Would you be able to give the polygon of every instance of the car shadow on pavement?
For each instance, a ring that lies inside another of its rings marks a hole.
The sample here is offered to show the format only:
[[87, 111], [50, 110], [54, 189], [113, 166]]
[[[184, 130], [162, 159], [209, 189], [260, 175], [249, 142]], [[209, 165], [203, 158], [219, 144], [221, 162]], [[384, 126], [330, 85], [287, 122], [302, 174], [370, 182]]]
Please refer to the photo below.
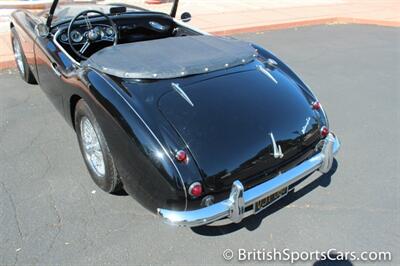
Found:
[[314, 263], [313, 266], [351, 266], [354, 264], [349, 260], [344, 258], [343, 256], [336, 253], [329, 253], [329, 257], [325, 260], [319, 260]]
[[322, 175], [318, 178], [308, 184], [300, 189], [294, 192], [289, 193], [287, 196], [281, 199], [263, 211], [256, 215], [252, 215], [243, 219], [241, 223], [236, 224], [232, 223], [225, 225], [217, 226], [219, 225], [208, 225], [196, 227], [191, 228], [192, 231], [198, 234], [206, 236], [216, 236], [228, 234], [244, 228], [250, 231], [257, 229], [261, 224], [264, 218], [265, 218], [294, 202], [308, 193], [320, 186], [325, 187], [329, 186], [331, 182], [331, 178], [337, 170], [338, 166], [338, 163], [335, 158], [331, 170], [327, 173]]

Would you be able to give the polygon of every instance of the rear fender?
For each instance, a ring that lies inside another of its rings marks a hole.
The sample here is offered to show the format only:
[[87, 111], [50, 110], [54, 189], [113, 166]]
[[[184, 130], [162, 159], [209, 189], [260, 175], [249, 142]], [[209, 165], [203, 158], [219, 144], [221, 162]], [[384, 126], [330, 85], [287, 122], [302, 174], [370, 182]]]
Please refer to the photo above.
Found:
[[306, 92], [314, 97], [314, 95], [308, 87], [299, 77], [294, 71], [276, 56], [271, 52], [266, 50], [260, 46], [253, 44], [251, 45], [256, 49], [257, 49], [259, 55], [263, 57], [265, 60], [270, 59], [271, 59], [275, 60], [278, 64], [279, 68], [289, 76], [301, 86]]
[[118, 91], [117, 84], [109, 78], [93, 70], [87, 70], [83, 78], [87, 83], [89, 97], [85, 99], [93, 111], [102, 129], [112, 154], [125, 190], [139, 202], [147, 208], [154, 212], [161, 206], [168, 206], [173, 209], [182, 210], [186, 209], [187, 202], [186, 197], [186, 190], [182, 180], [182, 176], [164, 147], [156, 137], [152, 135], [145, 123]]
[[[318, 101], [318, 99], [313, 92], [300, 78], [293, 70], [276, 56], [271, 52], [266, 50], [260, 46], [253, 44], [252, 45], [258, 52], [258, 54], [266, 60], [270, 58], [274, 60], [278, 63], [278, 67], [285, 73], [289, 76], [300, 86], [304, 93], [305, 97], [307, 97], [310, 102], [311, 103], [317, 101]], [[323, 124], [329, 127], [329, 122], [325, 112], [323, 108], [322, 108], [317, 112], [319, 113], [322, 124]]]

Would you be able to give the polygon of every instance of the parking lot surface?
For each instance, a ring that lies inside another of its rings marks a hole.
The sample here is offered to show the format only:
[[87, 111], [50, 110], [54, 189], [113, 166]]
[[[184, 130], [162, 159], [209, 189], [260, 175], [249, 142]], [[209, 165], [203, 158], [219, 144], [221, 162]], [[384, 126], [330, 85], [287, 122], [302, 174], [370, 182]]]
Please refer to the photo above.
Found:
[[[38, 87], [24, 84], [15, 71], [2, 71], [0, 78], [0, 265], [55, 265], [66, 264], [93, 265], [116, 264], [237, 264], [237, 249], [243, 248], [249, 251], [254, 249], [304, 251], [322, 251], [333, 249], [340, 251], [392, 251], [392, 261], [386, 264], [399, 265], [400, 235], [399, 193], [400, 143], [400, 95], [400, 32], [398, 28], [354, 25], [328, 25], [240, 35], [236, 37], [257, 43], [270, 50], [293, 68], [314, 91], [328, 113], [331, 127], [341, 140], [342, 148], [332, 171], [328, 175], [313, 174], [310, 181], [293, 195], [283, 199], [269, 209], [238, 224], [222, 226], [209, 226], [191, 229], [172, 227], [161, 222], [159, 218], [142, 207], [129, 196], [113, 196], [100, 191], [91, 180], [81, 157], [75, 135]], [[230, 248], [236, 256], [230, 261], [225, 261], [221, 253]], [[316, 261], [302, 262], [308, 266]]]

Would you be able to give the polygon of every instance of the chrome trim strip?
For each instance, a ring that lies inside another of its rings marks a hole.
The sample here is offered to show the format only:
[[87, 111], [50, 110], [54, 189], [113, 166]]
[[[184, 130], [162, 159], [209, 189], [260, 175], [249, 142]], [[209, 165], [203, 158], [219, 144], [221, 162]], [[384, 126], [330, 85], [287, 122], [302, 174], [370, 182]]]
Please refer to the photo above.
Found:
[[190, 99], [184, 91], [183, 91], [178, 83], [171, 83], [172, 88], [186, 101], [193, 107], [194, 105]]
[[268, 58], [266, 63], [271, 67], [275, 68], [279, 65], [278, 64], [274, 59], [270, 58]]
[[259, 66], [258, 64], [257, 69], [268, 77], [275, 83], [277, 84], [278, 82], [269, 71], [262, 66], [260, 64]]
[[[158, 213], [168, 224], [183, 226], [198, 226], [208, 224], [224, 218], [229, 218], [231, 222], [240, 222], [244, 216], [244, 208], [250, 206], [256, 202], [278, 191], [283, 188], [287, 187], [317, 170], [325, 173], [332, 166], [333, 156], [340, 150], [340, 141], [330, 133], [325, 140], [321, 152], [315, 155], [309, 159], [281, 174], [261, 184], [246, 191], [243, 191], [243, 186], [240, 181], [236, 180], [233, 184], [229, 198], [213, 205], [196, 210], [190, 211], [175, 211], [158, 208]], [[252, 209], [251, 214], [254, 214], [254, 209]]]
[[92, 69], [94, 71], [99, 74], [102, 78], [104, 80], [112, 87], [115, 92], [119, 95], [135, 114], [141, 121], [161, 147], [166, 155], [169, 159], [177, 172], [180, 178], [181, 182], [185, 195], [185, 210], [187, 209], [188, 199], [187, 190], [184, 183], [183, 178], [173, 159], [171, 157], [167, 150], [155, 134], [140, 115], [137, 112], [133, 107], [119, 91], [115, 87], [115, 86], [96, 70]]
[[61, 29], [60, 31], [59, 29], [53, 37], [53, 41], [58, 48], [75, 64], [79, 66], [80, 66], [80, 63], [75, 60], [69, 53], [67, 53], [65, 49], [58, 43], [57, 38], [60, 33], [61, 33]]
[[154, 21], [149, 21], [149, 25], [153, 28], [159, 31], [165, 31], [167, 27], [168, 26], [166, 26]]

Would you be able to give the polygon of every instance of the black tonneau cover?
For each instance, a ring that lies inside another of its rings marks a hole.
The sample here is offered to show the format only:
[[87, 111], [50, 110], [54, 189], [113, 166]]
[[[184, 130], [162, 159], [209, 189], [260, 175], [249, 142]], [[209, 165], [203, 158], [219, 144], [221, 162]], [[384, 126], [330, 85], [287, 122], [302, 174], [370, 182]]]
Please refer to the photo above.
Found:
[[195, 36], [173, 37], [148, 41], [117, 45], [108, 47], [97, 52], [81, 64], [86, 65], [108, 74], [123, 78], [154, 79], [165, 79], [181, 77], [209, 72], [223, 69], [249, 63], [253, 60], [256, 53], [255, 49], [247, 42], [225, 37], [207, 36]]

